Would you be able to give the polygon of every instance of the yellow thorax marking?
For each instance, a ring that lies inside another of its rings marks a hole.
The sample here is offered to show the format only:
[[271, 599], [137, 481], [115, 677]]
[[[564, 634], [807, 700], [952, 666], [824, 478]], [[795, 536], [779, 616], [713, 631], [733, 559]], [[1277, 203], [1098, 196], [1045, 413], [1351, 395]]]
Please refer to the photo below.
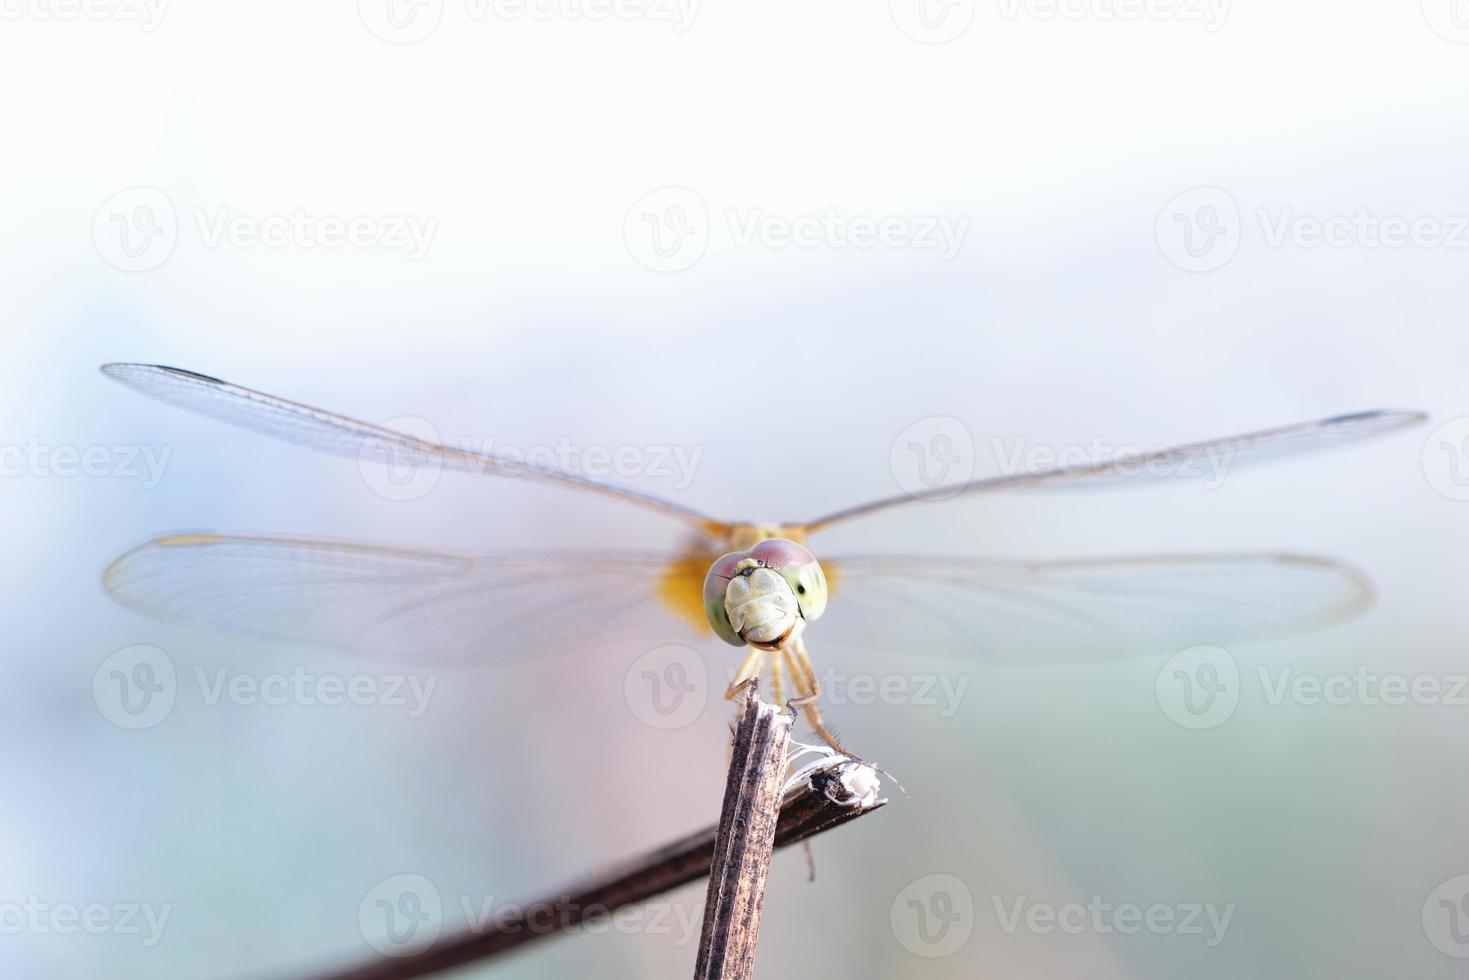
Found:
[[728, 550], [746, 550], [764, 540], [774, 538], [783, 538], [805, 546], [806, 542], [804, 526], [796, 525], [779, 525], [735, 524], [730, 527], [727, 542]]
[[[665, 607], [702, 634], [711, 633], [703, 601], [703, 583], [712, 563], [723, 553], [746, 550], [768, 538], [784, 538], [805, 546], [805, 527], [795, 525], [734, 524], [729, 526], [724, 542], [704, 548], [697, 548], [667, 563], [660, 573], [655, 594]], [[833, 570], [826, 569], [829, 587], [833, 577]]]

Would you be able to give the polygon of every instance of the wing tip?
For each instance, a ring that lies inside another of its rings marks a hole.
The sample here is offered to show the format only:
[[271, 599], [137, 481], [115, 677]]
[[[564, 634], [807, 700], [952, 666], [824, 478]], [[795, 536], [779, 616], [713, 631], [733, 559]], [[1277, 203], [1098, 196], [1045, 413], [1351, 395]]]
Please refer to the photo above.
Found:
[[1296, 635], [1345, 623], [1370, 611], [1377, 603], [1378, 591], [1374, 580], [1364, 571], [1355, 565], [1339, 559], [1318, 555], [1294, 553], [1278, 553], [1273, 557], [1278, 563], [1307, 566], [1340, 574], [1352, 587], [1353, 592], [1331, 609], [1325, 610], [1315, 619], [1290, 630], [1284, 631], [1283, 635]]
[[127, 384], [129, 374], [140, 373], [161, 373], [213, 384], [225, 384], [223, 379], [186, 369], [166, 365], [135, 362], [106, 362], [99, 366], [100, 373]]
[[1429, 418], [1428, 413], [1415, 409], [1385, 408], [1349, 413], [1326, 419], [1327, 424], [1340, 425], [1368, 421], [1380, 423], [1384, 432], [1393, 431], [1425, 423]]
[[141, 554], [155, 549], [166, 548], [193, 547], [218, 543], [224, 537], [217, 532], [203, 531], [193, 531], [166, 534], [152, 537], [122, 552], [105, 567], [101, 575], [101, 580], [104, 588], [109, 594], [117, 595], [115, 587], [118, 575], [129, 561]]

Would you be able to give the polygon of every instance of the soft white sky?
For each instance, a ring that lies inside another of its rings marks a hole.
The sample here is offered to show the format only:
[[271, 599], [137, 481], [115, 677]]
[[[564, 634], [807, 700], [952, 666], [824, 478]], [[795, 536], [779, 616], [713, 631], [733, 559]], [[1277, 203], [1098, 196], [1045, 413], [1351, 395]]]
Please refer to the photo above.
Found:
[[[432, 877], [444, 892], [511, 898], [703, 823], [716, 811], [723, 714], [672, 734], [637, 725], [618, 694], [633, 648], [582, 669], [536, 662], [446, 678], [431, 713], [411, 722], [382, 710], [247, 709], [188, 702], [157, 729], [123, 733], [97, 717], [91, 675], [113, 650], [142, 642], [165, 647], [182, 668], [347, 671], [337, 656], [158, 625], [106, 602], [95, 576], [115, 553], [155, 532], [202, 526], [483, 549], [547, 546], [665, 546], [671, 539], [655, 520], [539, 488], [445, 477], [429, 497], [406, 504], [373, 496], [352, 463], [312, 455], [143, 402], [94, 373], [108, 359], [169, 362], [375, 420], [408, 414], [477, 444], [683, 445], [703, 450], [692, 485], [632, 481], [728, 517], [800, 518], [897, 490], [893, 440], [926, 416], [959, 418], [975, 440], [975, 472], [999, 471], [994, 444], [1150, 446], [1377, 406], [1423, 408], [1441, 424], [1467, 415], [1469, 208], [1469, 29], [1456, 29], [1450, 2], [1158, 3], [1165, 16], [1115, 20], [1111, 3], [935, 5], [957, 37], [928, 45], [902, 32], [924, 12], [904, 4], [698, 4], [688, 28], [648, 18], [514, 18], [459, 0], [425, 6], [438, 28], [411, 45], [380, 39], [385, 5], [167, 3], [153, 31], [126, 20], [62, 20], [41, 0], [0, 4], [0, 402], [7, 445], [154, 447], [172, 453], [160, 485], [29, 472], [0, 480], [13, 639], [3, 715], [13, 801], [1, 818], [0, 899], [174, 903], [174, 919], [156, 948], [122, 937], [0, 936], [18, 975], [234, 976], [363, 956], [356, 904], [373, 882], [406, 870]], [[1222, 729], [1186, 733], [1158, 715], [1152, 662], [1075, 672], [979, 672], [956, 718], [905, 708], [835, 709], [842, 732], [901, 775], [916, 798], [820, 844], [816, 886], [793, 858], [771, 885], [761, 975], [1006, 976], [1456, 976], [1457, 964], [1425, 940], [1420, 905], [1463, 856], [1463, 708], [1269, 705], [1256, 696]], [[1335, 631], [1236, 650], [1241, 663], [1443, 676], [1463, 671], [1462, 567], [1469, 507], [1427, 428], [1349, 453], [1232, 476], [1217, 492], [1183, 487], [944, 504], [833, 532], [829, 548], [1044, 556], [1275, 547], [1337, 556], [1370, 572], [1382, 594], [1372, 615]], [[990, 903], [1023, 894], [1052, 901], [1220, 901], [1240, 906], [1228, 940], [1206, 955], [1183, 937], [1005, 935]], [[952, 958], [916, 958], [884, 923], [905, 885], [937, 870], [960, 876], [976, 896], [975, 939]], [[572, 939], [511, 964], [509, 976], [686, 973], [693, 948], [642, 935]], [[951, 259], [928, 247], [779, 246], [780, 228], [829, 211], [915, 233], [931, 219], [964, 230]], [[239, 236], [298, 212], [392, 235], [400, 218], [432, 231], [425, 248], [264, 246]], [[162, 192], [174, 247], [129, 273], [117, 226]], [[1354, 222], [1343, 247], [1309, 245], [1315, 223], [1414, 220], [1433, 241], [1382, 248]], [[681, 205], [702, 245], [659, 272], [641, 201], [670, 185], [650, 217], [673, 235]], [[1199, 188], [1182, 217], [1200, 234], [1221, 213], [1226, 236], [1190, 260], [1172, 201]]]

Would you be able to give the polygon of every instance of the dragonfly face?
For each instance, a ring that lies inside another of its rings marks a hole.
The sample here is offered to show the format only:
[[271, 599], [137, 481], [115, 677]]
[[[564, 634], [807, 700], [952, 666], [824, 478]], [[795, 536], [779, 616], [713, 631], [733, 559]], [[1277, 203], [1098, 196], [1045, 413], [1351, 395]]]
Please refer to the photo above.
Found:
[[713, 563], [704, 582], [704, 605], [711, 627], [720, 638], [738, 647], [747, 644], [765, 650], [779, 650], [798, 639], [808, 622], [819, 617], [825, 609], [828, 591], [824, 573], [813, 555], [805, 547], [787, 538], [768, 538], [745, 550], [728, 552]]

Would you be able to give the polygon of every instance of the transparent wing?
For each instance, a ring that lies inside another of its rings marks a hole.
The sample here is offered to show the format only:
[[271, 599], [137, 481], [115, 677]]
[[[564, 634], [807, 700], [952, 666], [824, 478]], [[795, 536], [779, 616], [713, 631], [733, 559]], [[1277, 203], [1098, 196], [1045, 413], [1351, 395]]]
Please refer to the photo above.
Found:
[[1240, 464], [1263, 462], [1337, 447], [1389, 434], [1424, 421], [1425, 414], [1410, 411], [1378, 410], [1335, 417], [1246, 434], [1119, 457], [1093, 464], [998, 476], [936, 489], [932, 494], [893, 496], [830, 514], [804, 525], [809, 533], [833, 524], [919, 500], [947, 499], [957, 495], [1019, 489], [1084, 488], [1151, 479], [1202, 478]]
[[1371, 605], [1371, 585], [1360, 573], [1326, 559], [1278, 554], [1235, 554], [1136, 557], [1024, 564], [965, 559], [880, 556], [823, 559], [833, 593], [827, 613], [806, 632], [812, 649], [824, 641], [878, 652], [962, 657], [986, 663], [1079, 663], [1172, 652], [1197, 644], [1238, 642], [1303, 631], [1347, 619]]
[[[610, 553], [511, 554], [483, 557], [286, 538], [190, 533], [157, 538], [119, 557], [104, 573], [104, 588], [119, 602], [159, 619], [206, 625], [256, 636], [309, 642], [424, 665], [466, 664], [604, 646], [614, 630], [651, 624], [650, 637], [664, 642], [679, 625], [657, 605], [660, 581], [682, 570], [669, 556]], [[673, 584], [697, 591], [703, 570], [697, 580]]]
[[618, 499], [670, 516], [716, 537], [725, 532], [725, 525], [680, 504], [570, 472], [464, 448], [453, 448], [404, 433], [256, 391], [202, 374], [164, 366], [112, 362], [100, 368], [104, 374], [148, 396], [177, 407], [329, 453], [363, 459], [436, 466], [469, 473], [514, 476], [558, 484]]

